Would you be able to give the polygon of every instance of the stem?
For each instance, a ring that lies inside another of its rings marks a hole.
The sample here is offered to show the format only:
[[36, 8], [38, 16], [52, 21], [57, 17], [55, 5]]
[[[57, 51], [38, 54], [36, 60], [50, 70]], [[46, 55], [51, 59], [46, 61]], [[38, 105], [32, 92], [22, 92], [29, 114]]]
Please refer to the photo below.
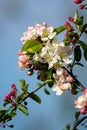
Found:
[[86, 89], [84, 85], [72, 74], [69, 70], [64, 67], [62, 68], [65, 69], [68, 73], [68, 74], [72, 76], [72, 77], [80, 87], [84, 90]]
[[76, 122], [74, 125], [73, 129], [72, 130], [74, 130], [76, 127], [77, 129], [77, 125], [78, 127], [80, 123], [81, 124], [87, 117], [87, 116], [85, 116], [83, 117], [77, 121]]
[[42, 84], [42, 85], [30, 93], [26, 94], [22, 101], [22, 102], [26, 100], [29, 96], [33, 94], [43, 87], [45, 84]]
[[87, 23], [83, 25], [80, 36], [81, 38], [81, 36], [87, 27]]

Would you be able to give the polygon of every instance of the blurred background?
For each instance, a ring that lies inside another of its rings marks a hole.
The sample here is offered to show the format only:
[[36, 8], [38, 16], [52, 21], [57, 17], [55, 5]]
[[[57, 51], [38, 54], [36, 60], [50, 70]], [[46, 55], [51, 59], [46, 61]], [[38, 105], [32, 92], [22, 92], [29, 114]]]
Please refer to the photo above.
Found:
[[[22, 46], [22, 42], [21, 44], [20, 39], [21, 37], [23, 32], [26, 31], [28, 26], [33, 26], [36, 22], [40, 22], [41, 24], [44, 20], [45, 21], [49, 24], [51, 24], [55, 27], [62, 25], [63, 25], [64, 21], [67, 21], [68, 16], [73, 16], [75, 11], [78, 7], [74, 4], [72, 0], [52, 0], [54, 1], [46, 0], [0, 0], [0, 107], [2, 107], [3, 101], [3, 99], [7, 93], [11, 90], [11, 84], [14, 83], [18, 86], [19, 90], [20, 89], [19, 85], [19, 79], [26, 79], [27, 83], [31, 84], [30, 85], [30, 91], [34, 90], [36, 82], [36, 74], [32, 77], [28, 77], [26, 74], [27, 70], [21, 71], [19, 70], [17, 65], [18, 57], [18, 52]], [[51, 95], [49, 96], [48, 97], [45, 93], [44, 95], [43, 89], [36, 93], [41, 97], [42, 101], [42, 104], [40, 105], [33, 101], [29, 99], [28, 102], [30, 115], [26, 117], [25, 115], [18, 111], [17, 116], [8, 124], [14, 124], [14, 126], [13, 130], [62, 130], [65, 126], [66, 124], [74, 121], [74, 115], [75, 111], [77, 111], [74, 107], [74, 102], [73, 104], [74, 99], [78, 96], [74, 96], [69, 93], [70, 92], [66, 92], [61, 96], [56, 96], [55, 93], [50, 90]], [[82, 61], [85, 66], [84, 68], [80, 67], [75, 67], [75, 72], [79, 75], [78, 77], [82, 83], [86, 86], [87, 84], [87, 75], [86, 77], [87, 69], [87, 62], [83, 59]], [[78, 130], [85, 130], [84, 127], [80, 126]], [[86, 11], [83, 11], [78, 13], [82, 14], [86, 15]], [[59, 35], [60, 42], [63, 38], [63, 36]], [[87, 41], [86, 35], [82, 37]], [[6, 130], [7, 130], [11, 129], [7, 127]], [[0, 127], [0, 130], [4, 129]]]

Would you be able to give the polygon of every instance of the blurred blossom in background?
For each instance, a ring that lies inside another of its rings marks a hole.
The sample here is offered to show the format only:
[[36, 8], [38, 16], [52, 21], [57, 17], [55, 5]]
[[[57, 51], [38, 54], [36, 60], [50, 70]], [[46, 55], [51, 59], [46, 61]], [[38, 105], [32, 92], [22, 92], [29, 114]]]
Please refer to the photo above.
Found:
[[[51, 24], [55, 27], [59, 26], [64, 24], [64, 21], [67, 21], [68, 16], [73, 16], [74, 13], [77, 8], [77, 6], [73, 4], [73, 0], [56, 0], [52, 1], [48, 0], [44, 0], [44, 1], [40, 0], [34, 1], [36, 0], [0, 0], [0, 107], [2, 107], [3, 99], [5, 95], [9, 92], [11, 88], [11, 83], [15, 83], [18, 87], [20, 91], [19, 83], [19, 79], [26, 79], [27, 83], [30, 83], [30, 91], [34, 90], [35, 88], [35, 83], [37, 82], [35, 74], [33, 77], [28, 77], [26, 73], [27, 71], [28, 70], [21, 71], [19, 70], [17, 65], [18, 59], [18, 52], [23, 44], [20, 41], [23, 32], [27, 30], [28, 26], [32, 26], [37, 22], [43, 23], [41, 22], [45, 21], [49, 24]], [[36, 93], [38, 93], [42, 100], [42, 104], [40, 105], [33, 101], [32, 102], [29, 98], [28, 103], [29, 107], [30, 115], [27, 117], [20, 112], [18, 110], [17, 116], [8, 124], [13, 124], [15, 125], [13, 129], [14, 130], [61, 130], [65, 127], [66, 123], [69, 123], [74, 121], [74, 112], [77, 110], [74, 108], [74, 104], [73, 102], [75, 98], [76, 100], [76, 96], [71, 95], [69, 92], [65, 93], [61, 96], [57, 96], [50, 90], [51, 94], [50, 96], [44, 95], [43, 89]], [[79, 74], [79, 78], [85, 86], [87, 84], [86, 81], [85, 75], [81, 75], [87, 72], [86, 66], [87, 68], [87, 63], [83, 60], [85, 67], [83, 68], [80, 67], [75, 69], [75, 73]], [[59, 36], [59, 41], [63, 40], [63, 36], [61, 33]], [[80, 129], [86, 130], [84, 128], [80, 126]], [[6, 128], [6, 130], [9, 130], [9, 128]], [[85, 36], [83, 37], [87, 40]], [[85, 12], [81, 12], [84, 13], [85, 16]], [[0, 128], [0, 130], [4, 129]]]

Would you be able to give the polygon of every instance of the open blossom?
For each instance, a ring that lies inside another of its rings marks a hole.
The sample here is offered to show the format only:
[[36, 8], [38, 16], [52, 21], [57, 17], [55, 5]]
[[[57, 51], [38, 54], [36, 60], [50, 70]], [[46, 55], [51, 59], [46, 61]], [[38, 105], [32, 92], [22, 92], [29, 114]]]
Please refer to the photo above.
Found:
[[60, 44], [58, 40], [53, 40], [53, 41], [51, 44], [49, 40], [44, 47], [42, 49], [40, 53], [35, 55], [34, 58], [34, 60], [39, 61], [43, 63], [48, 63], [49, 67], [49, 69], [53, 67], [56, 69], [58, 68], [56, 67], [62, 66], [60, 67], [65, 66], [71, 63], [72, 61], [71, 62], [71, 57], [72, 51], [70, 47], [67, 46], [66, 47], [62, 41]]
[[45, 42], [48, 41], [48, 40], [53, 38], [54, 36], [55, 38], [56, 32], [54, 32], [54, 29], [52, 25], [47, 25], [47, 23], [43, 22], [43, 24], [42, 25], [38, 23], [35, 24], [35, 26], [28, 27], [28, 30], [25, 32], [24, 32], [22, 37], [21, 40], [23, 43], [23, 45], [26, 41], [31, 40], [35, 40], [39, 38], [41, 38], [39, 39], [43, 41], [41, 42]]
[[74, 101], [75, 105], [75, 107], [81, 109], [80, 112], [82, 114], [86, 114], [87, 112], [87, 89], [85, 89], [83, 93], [83, 95], [79, 96], [78, 99]]
[[57, 75], [59, 74], [54, 74], [53, 77], [55, 78], [55, 82], [53, 86], [52, 85], [52, 89], [55, 93], [56, 91], [56, 95], [61, 95], [64, 91], [71, 90], [72, 87], [70, 83], [68, 82], [65, 83], [64, 80], [65, 80], [62, 74], [63, 74], [63, 70], [61, 68], [61, 74]]

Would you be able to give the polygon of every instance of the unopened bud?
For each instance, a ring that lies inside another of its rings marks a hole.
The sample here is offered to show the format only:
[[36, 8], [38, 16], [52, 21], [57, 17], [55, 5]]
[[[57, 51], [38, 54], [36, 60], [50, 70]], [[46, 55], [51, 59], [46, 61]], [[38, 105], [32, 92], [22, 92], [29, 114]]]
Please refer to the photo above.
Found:
[[27, 74], [28, 76], [33, 75], [33, 70], [31, 69], [27, 71]]

